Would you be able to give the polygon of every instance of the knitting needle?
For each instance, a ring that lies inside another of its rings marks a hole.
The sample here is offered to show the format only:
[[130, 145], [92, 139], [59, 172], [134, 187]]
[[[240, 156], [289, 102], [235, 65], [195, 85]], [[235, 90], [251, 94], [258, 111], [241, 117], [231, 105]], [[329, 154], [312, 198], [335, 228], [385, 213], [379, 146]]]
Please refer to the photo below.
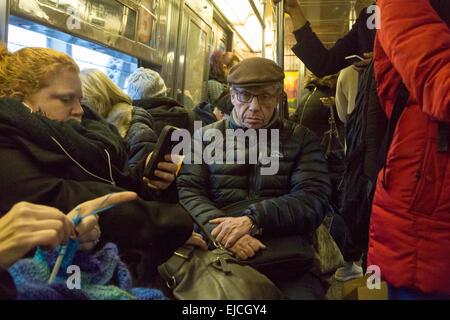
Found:
[[52, 273], [48, 281], [48, 284], [52, 284], [54, 281], [59, 270], [65, 254], [67, 247], [66, 245], [63, 245], [60, 250], [60, 252], [55, 264], [54, 269], [53, 267]]
[[[72, 220], [74, 223], [75, 227], [78, 226], [82, 219], [92, 215], [97, 214], [110, 209], [116, 206], [117, 205], [111, 205], [99, 210], [96, 210], [100, 207], [115, 193], [112, 193], [108, 195], [108, 197], [104, 200], [103, 200], [101, 204], [97, 206], [97, 208], [89, 214], [83, 217], [81, 215], [81, 207], [77, 207], [78, 215], [74, 218]], [[59, 248], [61, 249], [60, 250], [59, 255], [56, 261], [50, 277], [48, 281], [48, 284], [52, 284], [54, 281], [59, 271], [60, 267], [65, 255], [67, 247], [68, 246], [64, 245]]]

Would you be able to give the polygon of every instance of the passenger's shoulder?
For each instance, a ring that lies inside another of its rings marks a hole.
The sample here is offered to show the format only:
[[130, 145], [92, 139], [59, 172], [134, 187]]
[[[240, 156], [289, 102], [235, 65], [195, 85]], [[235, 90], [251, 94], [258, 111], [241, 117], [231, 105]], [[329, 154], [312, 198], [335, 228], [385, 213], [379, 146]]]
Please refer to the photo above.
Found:
[[203, 131], [205, 131], [209, 129], [213, 129], [224, 130], [230, 127], [229, 124], [229, 120], [227, 119], [223, 120], [222, 120], [214, 122], [203, 127]]
[[296, 122], [289, 120], [283, 120], [283, 125], [282, 134], [288, 138], [289, 140], [299, 142], [303, 142], [307, 140], [318, 140], [318, 138], [314, 132], [308, 128]]

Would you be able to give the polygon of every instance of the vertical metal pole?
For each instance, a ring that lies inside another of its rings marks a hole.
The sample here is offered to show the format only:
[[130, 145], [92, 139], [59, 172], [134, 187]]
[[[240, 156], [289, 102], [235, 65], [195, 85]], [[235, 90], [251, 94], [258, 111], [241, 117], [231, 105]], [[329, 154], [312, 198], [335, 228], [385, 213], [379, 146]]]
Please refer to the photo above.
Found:
[[262, 0], [263, 8], [263, 19], [264, 23], [262, 27], [262, 45], [261, 49], [262, 57], [265, 58], [266, 56], [266, 38], [265, 40], [266, 25], [265, 20], [266, 22], [266, 8], [267, 0]]
[[281, 1], [277, 4], [277, 63], [280, 67], [284, 69], [284, 3], [285, 2]]
[[[284, 1], [280, 1], [277, 5], [277, 63], [284, 71]], [[283, 96], [281, 105], [279, 107], [280, 118], [288, 119], [289, 114], [288, 111], [288, 106], [284, 102], [284, 89], [283, 92]]]
[[7, 44], [8, 40], [8, 27], [9, 23], [10, 7], [10, 0], [2, 0], [4, 1], [0, 1], [0, 42]]

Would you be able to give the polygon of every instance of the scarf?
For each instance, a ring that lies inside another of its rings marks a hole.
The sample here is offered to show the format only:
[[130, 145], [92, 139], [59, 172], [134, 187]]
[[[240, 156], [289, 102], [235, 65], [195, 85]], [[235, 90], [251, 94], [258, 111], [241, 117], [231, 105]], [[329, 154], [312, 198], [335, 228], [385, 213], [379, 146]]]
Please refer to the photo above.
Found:
[[76, 160], [89, 170], [103, 177], [109, 177], [108, 156], [105, 149], [108, 153], [114, 170], [121, 171], [125, 169], [128, 159], [126, 142], [120, 136], [117, 130], [113, 125], [109, 124], [91, 109], [84, 107], [85, 114], [81, 123], [74, 120], [63, 122], [52, 120], [42, 115], [30, 112], [29, 108], [14, 99], [0, 99], [0, 135], [11, 137], [15, 143], [25, 144], [30, 142], [42, 149], [54, 154], [65, 155], [60, 146], [55, 143], [54, 139]]

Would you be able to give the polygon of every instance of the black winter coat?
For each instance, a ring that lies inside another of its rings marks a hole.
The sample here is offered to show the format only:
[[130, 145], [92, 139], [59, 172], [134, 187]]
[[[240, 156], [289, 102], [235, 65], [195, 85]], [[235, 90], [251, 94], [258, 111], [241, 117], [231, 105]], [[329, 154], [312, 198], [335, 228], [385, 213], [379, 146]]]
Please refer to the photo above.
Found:
[[[223, 164], [184, 164], [179, 174], [177, 181], [180, 201], [191, 211], [208, 230], [212, 230], [215, 226], [207, 222], [212, 219], [225, 216], [222, 208], [244, 200], [263, 200], [248, 207], [242, 215], [252, 216], [262, 229], [264, 236], [272, 236], [307, 233], [312, 231], [320, 225], [328, 206], [331, 189], [330, 181], [327, 170], [327, 164], [316, 136], [308, 129], [292, 122], [278, 120], [269, 129], [280, 129], [279, 168], [278, 173], [274, 175], [260, 175], [261, 164], [230, 164], [226, 164], [225, 149], [223, 153]], [[232, 119], [220, 121], [205, 127], [204, 131], [211, 128], [217, 129], [225, 135], [225, 129], [239, 129]], [[236, 158], [237, 143], [234, 143], [234, 154]], [[209, 144], [203, 141], [203, 147]], [[246, 144], [246, 154], [249, 148]]]
[[136, 166], [142, 159], [147, 157], [153, 150], [159, 137], [153, 129], [155, 125], [153, 118], [145, 109], [138, 107], [133, 107], [132, 112], [132, 119], [126, 137], [125, 137], [129, 144], [129, 159], [128, 164], [132, 167]]
[[214, 113], [214, 108], [215, 108], [212, 104], [205, 102], [200, 102], [193, 110], [201, 120], [203, 122], [203, 126], [204, 126], [208, 125], [217, 121], [217, 119]]
[[154, 98], [138, 100], [133, 100], [133, 106], [144, 108], [148, 112], [150, 113], [153, 118], [155, 123], [154, 127], [155, 133], [159, 136], [165, 125], [171, 125], [180, 128], [187, 129], [192, 134], [194, 130], [194, 121], [201, 121], [201, 119], [191, 110], [181, 105], [174, 99], [167, 97], [160, 98]]
[[[325, 86], [311, 84], [308, 88], [309, 92], [301, 99], [296, 111], [289, 119], [290, 120], [305, 126], [311, 130], [321, 139], [323, 138], [325, 132], [330, 129], [329, 119], [330, 117], [330, 110], [322, 104], [320, 98], [335, 96], [335, 90]], [[333, 106], [335, 120], [340, 130], [340, 135], [343, 141], [344, 136], [343, 125], [337, 116], [336, 106]]]
[[0, 213], [5, 213], [17, 202], [24, 201], [56, 207], [63, 212], [68, 212], [80, 203], [113, 192], [128, 190], [137, 192], [140, 198], [130, 202], [124, 203], [101, 214], [99, 222], [102, 230], [102, 242], [116, 242], [120, 248], [144, 249], [154, 266], [166, 260], [174, 250], [188, 239], [192, 231], [192, 222], [188, 214], [177, 206], [152, 202], [152, 194], [147, 192], [142, 181], [142, 174], [145, 163], [143, 159], [135, 168], [130, 169], [127, 163], [128, 157], [126, 148], [115, 127], [107, 123], [91, 110], [86, 108], [82, 123], [70, 120], [66, 122], [57, 122], [31, 112], [25, 106], [14, 100], [0, 99], [0, 188], [1, 192]]
[[324, 76], [337, 73], [340, 70], [350, 65], [344, 57], [356, 54], [364, 58], [363, 53], [371, 52], [373, 51], [376, 29], [371, 30], [367, 26], [367, 22], [370, 16], [364, 8], [361, 12], [352, 28], [347, 35], [337, 41], [331, 49], [327, 50], [317, 36], [312, 30], [309, 21], [301, 28], [293, 32], [296, 39], [297, 43], [292, 49], [294, 53], [306, 66], [313, 74], [320, 78]]

